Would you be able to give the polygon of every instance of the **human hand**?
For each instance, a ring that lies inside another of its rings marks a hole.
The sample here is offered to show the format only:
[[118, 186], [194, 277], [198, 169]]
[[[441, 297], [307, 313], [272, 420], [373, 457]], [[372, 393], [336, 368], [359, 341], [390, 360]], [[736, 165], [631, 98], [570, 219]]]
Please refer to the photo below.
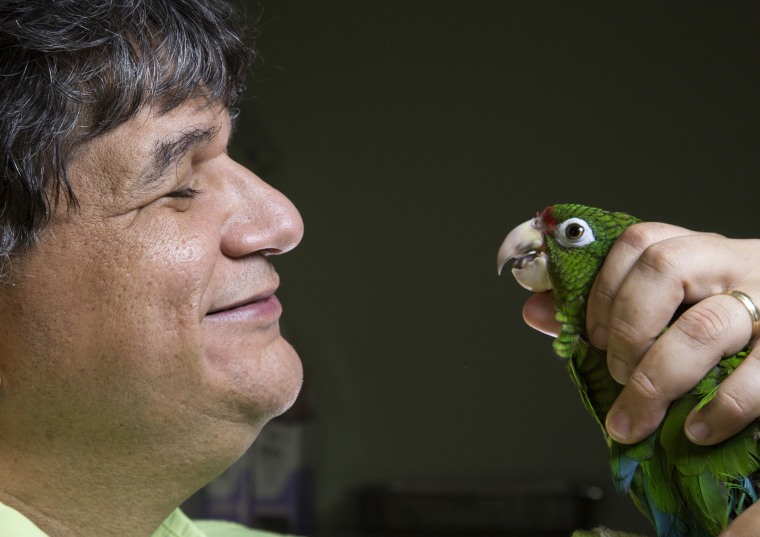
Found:
[[760, 537], [760, 503], [755, 503], [738, 517], [721, 533], [719, 537]]
[[523, 317], [526, 323], [533, 328], [547, 335], [556, 336], [560, 333], [561, 325], [556, 319], [552, 296], [550, 291], [533, 294], [525, 303], [523, 309]]
[[[614, 438], [623, 443], [637, 442], [656, 430], [671, 402], [691, 389], [721, 358], [741, 350], [751, 338], [752, 322], [747, 310], [738, 300], [722, 293], [738, 288], [752, 297], [760, 297], [760, 241], [729, 239], [715, 234], [699, 233], [666, 224], [646, 223], [630, 227], [615, 243], [592, 288], [587, 311], [587, 326], [591, 344], [606, 350], [609, 372], [625, 387], [608, 414], [607, 429]], [[699, 411], [692, 412], [686, 422], [686, 435], [697, 444], [713, 444], [730, 437], [760, 415], [760, 353], [753, 353], [721, 386], [715, 399]], [[691, 305], [663, 335], [659, 334], [682, 303]]]
[[[737, 299], [723, 294], [726, 290], [739, 289], [754, 297], [760, 297], [760, 241], [729, 239], [715, 234], [699, 233], [667, 224], [645, 223], [630, 227], [614, 245], [594, 284], [588, 306], [587, 326], [592, 344], [608, 351], [608, 363], [612, 375], [626, 386], [608, 415], [607, 429], [615, 439], [624, 443], [632, 443], [644, 438], [658, 426], [669, 404], [694, 386], [719, 359], [740, 350], [750, 338], [752, 323], [747, 311]], [[695, 443], [714, 444], [734, 434], [760, 415], [760, 362], [754, 352], [721, 387], [715, 399], [698, 412], [693, 412], [686, 422], [687, 434]], [[526, 323], [543, 332], [556, 335], [560, 325], [554, 320], [551, 298], [547, 293], [538, 293], [526, 302], [523, 312]], [[693, 304], [664, 335], [659, 334], [682, 303]]]

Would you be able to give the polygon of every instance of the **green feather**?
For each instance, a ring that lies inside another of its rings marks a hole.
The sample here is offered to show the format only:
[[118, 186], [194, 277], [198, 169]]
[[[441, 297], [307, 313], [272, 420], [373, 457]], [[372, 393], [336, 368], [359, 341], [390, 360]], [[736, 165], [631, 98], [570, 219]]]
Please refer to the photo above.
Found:
[[717, 535], [726, 527], [729, 521], [728, 514], [726, 507], [727, 501], [726, 488], [710, 474], [706, 472], [695, 476], [681, 476], [679, 481], [686, 497], [690, 499], [690, 503], [694, 508], [693, 510], [707, 530], [712, 534]]

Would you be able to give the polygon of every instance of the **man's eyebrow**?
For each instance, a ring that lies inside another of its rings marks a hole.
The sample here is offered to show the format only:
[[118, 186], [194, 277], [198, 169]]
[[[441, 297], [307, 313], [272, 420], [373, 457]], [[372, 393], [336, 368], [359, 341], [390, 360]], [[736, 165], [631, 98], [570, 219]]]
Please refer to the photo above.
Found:
[[221, 129], [218, 125], [211, 127], [195, 127], [166, 138], [157, 142], [154, 147], [142, 177], [142, 182], [148, 186], [156, 182], [188, 153], [194, 148], [209, 142], [214, 139]]

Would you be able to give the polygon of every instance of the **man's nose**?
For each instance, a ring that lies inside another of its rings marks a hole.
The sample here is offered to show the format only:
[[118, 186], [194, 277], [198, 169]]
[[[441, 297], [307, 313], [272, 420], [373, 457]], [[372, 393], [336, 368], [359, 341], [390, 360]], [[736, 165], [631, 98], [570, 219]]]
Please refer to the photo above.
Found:
[[303, 235], [303, 222], [299, 212], [290, 200], [283, 194], [266, 183], [257, 176], [237, 163], [232, 163], [237, 167], [236, 176], [233, 209], [222, 230], [222, 251], [227, 256], [237, 258], [256, 253], [264, 255], [277, 255], [291, 250], [297, 246]]

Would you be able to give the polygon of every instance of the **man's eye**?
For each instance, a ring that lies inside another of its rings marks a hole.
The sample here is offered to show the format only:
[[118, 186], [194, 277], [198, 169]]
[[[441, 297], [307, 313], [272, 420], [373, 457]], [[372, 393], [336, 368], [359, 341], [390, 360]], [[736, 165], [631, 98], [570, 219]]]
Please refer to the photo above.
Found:
[[173, 191], [165, 195], [168, 197], [175, 198], [180, 198], [191, 199], [198, 195], [201, 191], [193, 188], [187, 187]]

